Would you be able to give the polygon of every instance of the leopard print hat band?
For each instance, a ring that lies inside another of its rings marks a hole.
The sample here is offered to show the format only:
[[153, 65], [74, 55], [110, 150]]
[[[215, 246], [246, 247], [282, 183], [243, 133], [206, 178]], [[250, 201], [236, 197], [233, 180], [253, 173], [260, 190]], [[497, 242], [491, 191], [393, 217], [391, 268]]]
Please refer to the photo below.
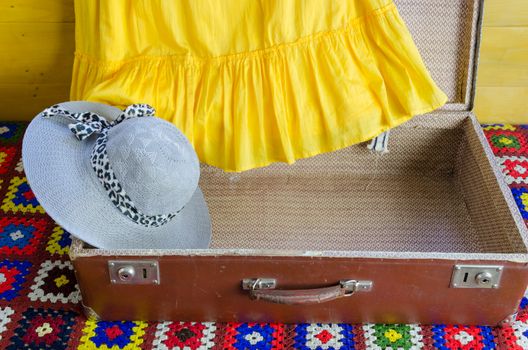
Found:
[[108, 130], [112, 127], [130, 118], [145, 117], [154, 116], [155, 112], [154, 108], [146, 104], [135, 104], [127, 107], [114, 121], [110, 122], [104, 118], [92, 112], [71, 113], [57, 105], [50, 107], [43, 111], [41, 115], [45, 118], [56, 117], [65, 117], [72, 121], [68, 127], [79, 141], [83, 141], [94, 133], [99, 134], [91, 154], [91, 161], [92, 167], [101, 183], [106, 191], [109, 198], [115, 206], [122, 213], [134, 222], [145, 227], [159, 227], [167, 223], [179, 213], [183, 208], [174, 213], [155, 215], [148, 215], [141, 213], [134, 203], [126, 193], [123, 187], [119, 182], [110, 164], [106, 148], [108, 139]]

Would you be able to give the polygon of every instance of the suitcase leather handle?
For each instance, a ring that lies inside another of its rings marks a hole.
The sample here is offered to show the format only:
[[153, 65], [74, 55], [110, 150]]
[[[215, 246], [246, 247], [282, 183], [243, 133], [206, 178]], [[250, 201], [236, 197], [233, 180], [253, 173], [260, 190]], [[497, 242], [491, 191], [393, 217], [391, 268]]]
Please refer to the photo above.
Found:
[[249, 290], [249, 295], [251, 299], [268, 301], [274, 303], [292, 305], [296, 305], [315, 304], [325, 302], [352, 295], [358, 291], [370, 291], [372, 287], [372, 281], [341, 280], [337, 285], [327, 287], [311, 289], [286, 290], [274, 289], [276, 284], [274, 280], [270, 279], [247, 279], [243, 281], [243, 289]]

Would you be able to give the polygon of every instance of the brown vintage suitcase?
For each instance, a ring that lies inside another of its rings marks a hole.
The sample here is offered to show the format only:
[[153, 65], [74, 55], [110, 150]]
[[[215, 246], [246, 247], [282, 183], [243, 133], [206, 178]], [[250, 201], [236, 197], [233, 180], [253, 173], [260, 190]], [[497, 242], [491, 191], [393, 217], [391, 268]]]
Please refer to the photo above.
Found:
[[300, 161], [291, 166], [279, 164], [238, 174], [227, 174], [208, 166], [202, 166], [201, 185], [212, 215], [213, 235], [211, 248], [207, 250], [107, 250], [94, 249], [77, 240], [72, 244], [71, 255], [87, 313], [105, 320], [135, 319], [152, 320], [324, 322], [497, 324], [507, 319], [515, 312], [528, 282], [528, 234], [511, 194], [493, 160], [493, 155], [471, 110], [474, 93], [482, 4], [479, 0], [396, 0], [397, 4], [434, 78], [451, 100], [441, 111], [418, 117], [391, 132], [389, 153], [381, 155], [370, 152], [363, 144]]

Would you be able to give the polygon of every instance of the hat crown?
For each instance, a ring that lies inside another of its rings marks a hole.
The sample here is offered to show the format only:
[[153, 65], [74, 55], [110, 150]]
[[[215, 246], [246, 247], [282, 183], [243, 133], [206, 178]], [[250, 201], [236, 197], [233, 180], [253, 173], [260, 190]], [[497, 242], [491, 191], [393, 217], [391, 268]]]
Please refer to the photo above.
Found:
[[135, 118], [125, 121], [111, 128], [108, 133], [107, 151], [109, 162], [119, 182], [135, 205], [143, 214], [152, 215], [175, 213], [181, 209], [191, 198], [197, 187], [199, 179], [199, 161], [193, 148], [187, 139], [179, 130], [169, 123], [159, 118]]

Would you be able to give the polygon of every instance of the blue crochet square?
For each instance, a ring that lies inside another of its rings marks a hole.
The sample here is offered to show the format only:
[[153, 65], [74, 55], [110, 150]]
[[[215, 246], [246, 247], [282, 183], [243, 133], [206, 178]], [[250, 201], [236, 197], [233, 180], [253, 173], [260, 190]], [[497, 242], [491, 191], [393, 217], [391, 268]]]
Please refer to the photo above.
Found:
[[519, 209], [523, 218], [528, 221], [528, 189], [526, 188], [520, 187], [522, 188], [511, 188], [512, 193]]
[[11, 301], [19, 295], [27, 276], [29, 272], [29, 268], [33, 265], [27, 261], [11, 261], [6, 259], [0, 262], [0, 300], [4, 300]]

